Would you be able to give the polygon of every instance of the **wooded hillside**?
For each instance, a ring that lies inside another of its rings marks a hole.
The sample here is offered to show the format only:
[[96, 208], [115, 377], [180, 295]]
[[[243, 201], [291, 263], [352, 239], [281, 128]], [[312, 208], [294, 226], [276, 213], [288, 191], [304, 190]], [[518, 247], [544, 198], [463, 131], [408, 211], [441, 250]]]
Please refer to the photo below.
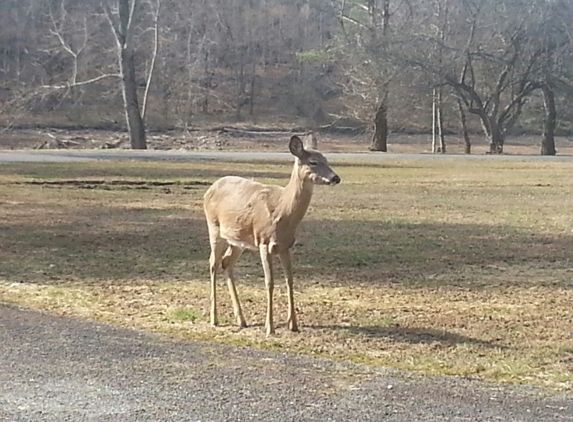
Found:
[[371, 149], [384, 150], [387, 131], [415, 133], [436, 131], [463, 133], [462, 114], [467, 122], [467, 131], [484, 133], [493, 153], [502, 152], [507, 134], [523, 132], [543, 134], [543, 154], [554, 154], [553, 134], [570, 134], [573, 126], [573, 3], [567, 0], [150, 0], [3, 0], [0, 4], [0, 124], [9, 127], [35, 126], [125, 128], [127, 113], [133, 148], [145, 147], [145, 128], [203, 128], [231, 125], [274, 128], [337, 128], [372, 131]]

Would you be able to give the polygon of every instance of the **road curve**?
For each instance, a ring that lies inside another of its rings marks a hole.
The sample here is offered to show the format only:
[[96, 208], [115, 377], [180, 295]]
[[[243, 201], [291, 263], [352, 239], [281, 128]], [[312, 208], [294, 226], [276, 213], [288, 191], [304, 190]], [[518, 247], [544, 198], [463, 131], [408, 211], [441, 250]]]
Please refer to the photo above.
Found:
[[[20, 151], [0, 151], [0, 163], [15, 162], [77, 162], [99, 160], [136, 160], [159, 161], [285, 161], [291, 160], [290, 154], [274, 152], [238, 152], [216, 151], [180, 151], [172, 150], [168, 151], [152, 150], [139, 151], [135, 150], [67, 150], [37, 151], [24, 150]], [[441, 160], [496, 160], [519, 161], [562, 161], [573, 162], [573, 156], [562, 155], [556, 156], [516, 155], [478, 155], [444, 154], [406, 154], [384, 153], [328, 153], [328, 158], [333, 161], [344, 160], [344, 161], [379, 162], [390, 160], [413, 160], [418, 159]]]
[[246, 421], [282, 422], [327, 421], [454, 422], [507, 421], [556, 422], [573, 421], [573, 395], [550, 396], [535, 388], [503, 386], [453, 377], [425, 377], [308, 357], [193, 341], [176, 341], [162, 336], [121, 329], [102, 324], [55, 316], [0, 303], [0, 421], [23, 421], [186, 421], [199, 422]]

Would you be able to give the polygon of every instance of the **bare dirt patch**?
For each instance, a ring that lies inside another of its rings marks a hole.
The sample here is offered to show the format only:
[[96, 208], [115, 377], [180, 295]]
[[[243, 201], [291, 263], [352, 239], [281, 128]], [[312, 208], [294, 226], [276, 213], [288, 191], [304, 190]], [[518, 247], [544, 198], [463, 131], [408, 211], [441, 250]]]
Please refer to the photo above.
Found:
[[169, 193], [173, 192], [168, 188], [179, 188], [187, 190], [192, 189], [197, 189], [201, 187], [210, 185], [210, 182], [200, 181], [168, 181], [114, 180], [80, 180], [74, 179], [72, 180], [56, 180], [48, 181], [44, 180], [40, 181], [36, 180], [31, 181], [15, 182], [13, 184], [29, 185], [53, 188], [67, 188], [90, 189], [101, 189], [105, 190], [118, 189], [144, 189], [162, 188], [162, 192]]
[[[264, 132], [256, 136], [248, 136], [222, 130], [207, 130], [152, 132], [148, 133], [148, 148], [158, 150], [191, 150], [258, 151], [286, 151], [287, 139], [295, 132], [283, 131]], [[0, 131], [0, 150], [37, 149], [103, 149], [114, 148], [125, 149], [130, 147], [127, 135], [122, 132], [99, 130], [45, 129], [15, 129]], [[324, 132], [316, 134], [322, 151], [329, 152], [364, 152], [368, 150], [370, 135], [366, 133], [354, 135]], [[389, 151], [397, 153], [431, 153], [431, 136], [422, 134], [406, 134], [394, 133], [389, 136]], [[511, 137], [507, 140], [505, 150], [506, 154], [523, 154], [538, 155], [540, 150], [540, 136], [523, 135]], [[464, 140], [458, 136], [452, 135], [447, 136], [448, 153], [459, 154], [464, 153]], [[562, 155], [573, 155], [573, 138], [558, 137], [556, 141], [558, 153]], [[481, 134], [474, 134], [472, 138], [474, 154], [486, 154], [490, 148]]]

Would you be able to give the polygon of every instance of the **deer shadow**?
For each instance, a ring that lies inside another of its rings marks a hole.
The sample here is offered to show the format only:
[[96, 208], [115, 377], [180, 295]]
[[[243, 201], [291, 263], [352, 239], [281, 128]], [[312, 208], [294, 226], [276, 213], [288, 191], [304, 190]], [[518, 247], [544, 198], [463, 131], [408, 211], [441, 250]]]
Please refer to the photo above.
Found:
[[493, 342], [454, 333], [443, 330], [439, 330], [428, 328], [393, 326], [356, 326], [326, 325], [313, 325], [306, 327], [309, 329], [318, 330], [343, 331], [358, 336], [380, 339], [384, 338], [396, 342], [412, 344], [439, 344], [449, 346], [464, 344], [469, 344], [489, 348], [505, 348], [507, 347]]

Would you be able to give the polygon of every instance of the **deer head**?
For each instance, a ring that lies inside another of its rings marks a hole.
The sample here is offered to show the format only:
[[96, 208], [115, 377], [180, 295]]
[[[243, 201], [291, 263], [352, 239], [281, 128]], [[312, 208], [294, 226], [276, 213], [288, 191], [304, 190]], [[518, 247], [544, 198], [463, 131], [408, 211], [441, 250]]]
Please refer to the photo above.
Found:
[[289, 149], [292, 155], [296, 156], [296, 163], [298, 174], [302, 179], [311, 181], [312, 183], [317, 184], [335, 185], [341, 182], [340, 178], [330, 167], [326, 158], [318, 151], [309, 149], [305, 149], [303, 143], [297, 135], [291, 137], [289, 145]]

